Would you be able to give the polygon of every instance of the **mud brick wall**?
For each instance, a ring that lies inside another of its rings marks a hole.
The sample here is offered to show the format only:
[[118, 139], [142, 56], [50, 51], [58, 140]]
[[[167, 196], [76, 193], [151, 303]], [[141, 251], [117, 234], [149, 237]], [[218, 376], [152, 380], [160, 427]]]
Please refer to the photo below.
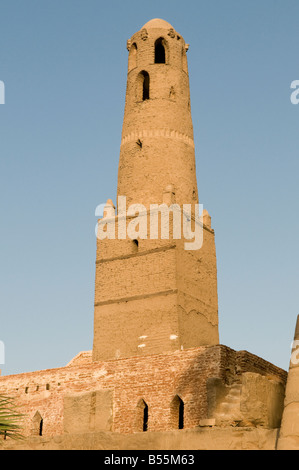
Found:
[[285, 383], [287, 378], [287, 372], [279, 368], [260, 357], [249, 353], [246, 351], [238, 351], [236, 354], [236, 361], [239, 373], [248, 372], [252, 372], [275, 377]]
[[284, 380], [286, 373], [254, 355], [243, 352], [239, 353], [225, 346], [201, 347], [163, 355], [157, 355], [75, 365], [62, 368], [34, 372], [4, 377], [0, 377], [0, 393], [16, 397], [23, 413], [27, 414], [26, 425], [26, 435], [32, 434], [32, 420], [37, 411], [43, 419], [43, 436], [52, 436], [63, 434], [63, 405], [64, 397], [99, 390], [111, 390], [113, 398], [111, 431], [122, 433], [131, 433], [140, 431], [136, 419], [138, 411], [138, 403], [142, 400], [148, 405], [148, 431], [167, 431], [177, 428], [178, 416], [174, 416], [173, 401], [178, 395], [184, 403], [184, 429], [197, 427], [201, 419], [206, 419], [208, 410], [206, 380], [211, 377], [217, 377], [228, 383], [238, 378], [238, 373], [253, 370], [264, 375], [270, 374]]

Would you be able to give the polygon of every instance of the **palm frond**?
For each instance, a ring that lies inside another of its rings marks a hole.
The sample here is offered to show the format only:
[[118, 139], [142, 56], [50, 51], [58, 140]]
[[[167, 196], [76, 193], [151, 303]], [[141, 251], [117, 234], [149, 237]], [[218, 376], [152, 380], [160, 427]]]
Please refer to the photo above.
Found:
[[3, 436], [4, 439], [10, 438], [15, 440], [23, 438], [22, 431], [22, 422], [24, 415], [19, 412], [14, 398], [9, 397], [0, 395], [0, 436]]

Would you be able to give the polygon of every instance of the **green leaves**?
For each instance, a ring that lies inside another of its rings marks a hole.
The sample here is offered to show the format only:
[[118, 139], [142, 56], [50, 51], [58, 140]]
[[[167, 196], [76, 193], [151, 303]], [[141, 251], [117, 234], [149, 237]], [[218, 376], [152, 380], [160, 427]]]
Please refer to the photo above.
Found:
[[24, 415], [18, 412], [17, 406], [15, 403], [14, 398], [12, 398], [0, 395], [0, 445], [3, 439], [10, 438], [15, 440], [23, 438], [22, 432], [22, 425], [21, 425]]

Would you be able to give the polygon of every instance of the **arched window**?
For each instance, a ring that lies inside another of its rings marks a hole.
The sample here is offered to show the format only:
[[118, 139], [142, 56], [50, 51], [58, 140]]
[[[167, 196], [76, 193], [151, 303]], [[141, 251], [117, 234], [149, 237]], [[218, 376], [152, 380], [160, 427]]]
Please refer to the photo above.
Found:
[[156, 40], [155, 45], [155, 63], [158, 64], [166, 64], [166, 41], [162, 38], [160, 38]]
[[37, 411], [34, 416], [32, 420], [32, 424], [31, 433], [33, 436], [42, 436], [43, 432], [43, 420], [39, 412]]
[[187, 58], [186, 49], [184, 46], [182, 49], [182, 68], [184, 72], [188, 73], [188, 67]]
[[176, 395], [172, 401], [171, 404], [171, 425], [173, 429], [183, 429], [184, 427], [184, 403], [182, 399], [177, 395]]
[[145, 401], [142, 399], [138, 402], [137, 406], [136, 415], [136, 431], [139, 432], [146, 432], [148, 429], [148, 406]]
[[145, 404], [143, 412], [143, 432], [146, 432], [148, 429], [148, 406], [149, 405]]
[[138, 251], [139, 243], [137, 239], [133, 239], [135, 240], [132, 240], [132, 249], [133, 253], [139, 252]]
[[145, 71], [143, 71], [139, 73], [137, 80], [137, 100], [140, 101], [144, 101], [149, 99], [150, 97], [150, 79], [149, 74]]
[[137, 67], [137, 46], [134, 42], [131, 47], [129, 52], [128, 65], [128, 69], [129, 71], [136, 67]]

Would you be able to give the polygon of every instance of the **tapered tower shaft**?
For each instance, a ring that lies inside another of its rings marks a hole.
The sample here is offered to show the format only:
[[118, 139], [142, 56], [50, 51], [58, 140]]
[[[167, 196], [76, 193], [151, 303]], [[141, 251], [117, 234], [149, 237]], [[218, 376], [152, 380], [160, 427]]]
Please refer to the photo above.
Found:
[[[214, 237], [209, 215], [205, 213], [201, 221], [202, 241], [196, 250], [186, 251], [184, 240], [169, 230], [169, 237], [162, 236], [162, 216], [157, 238], [152, 237], [152, 225], [140, 236], [140, 226], [148, 221], [148, 210], [152, 205], [165, 206], [174, 219], [178, 211], [181, 216], [186, 204], [193, 208], [198, 201], [188, 70], [186, 52], [188, 48], [184, 40], [168, 22], [156, 19], [149, 22], [128, 41], [127, 46], [129, 51], [127, 85], [118, 174], [118, 202], [122, 196], [127, 200], [124, 205], [119, 203], [115, 214], [112, 206], [108, 207], [100, 223], [107, 226], [107, 233], [115, 233], [116, 239], [98, 238], [96, 269], [93, 361], [144, 355], [171, 353], [179, 350], [219, 343], [216, 255]], [[143, 218], [129, 211], [135, 204], [143, 206]], [[132, 238], [129, 234], [132, 225], [139, 228], [139, 234]], [[189, 219], [200, 227], [193, 209]]]
[[182, 36], [176, 32], [170, 24], [162, 20], [156, 19], [149, 22], [128, 41], [129, 56], [125, 110], [123, 124], [118, 177], [118, 195], [126, 196], [128, 204], [137, 203], [143, 204], [147, 207], [152, 203], [162, 203], [163, 191], [167, 185], [172, 185], [175, 189], [177, 204], [194, 203], [198, 201], [192, 119], [191, 112], [188, 69], [186, 53], [188, 48]]

